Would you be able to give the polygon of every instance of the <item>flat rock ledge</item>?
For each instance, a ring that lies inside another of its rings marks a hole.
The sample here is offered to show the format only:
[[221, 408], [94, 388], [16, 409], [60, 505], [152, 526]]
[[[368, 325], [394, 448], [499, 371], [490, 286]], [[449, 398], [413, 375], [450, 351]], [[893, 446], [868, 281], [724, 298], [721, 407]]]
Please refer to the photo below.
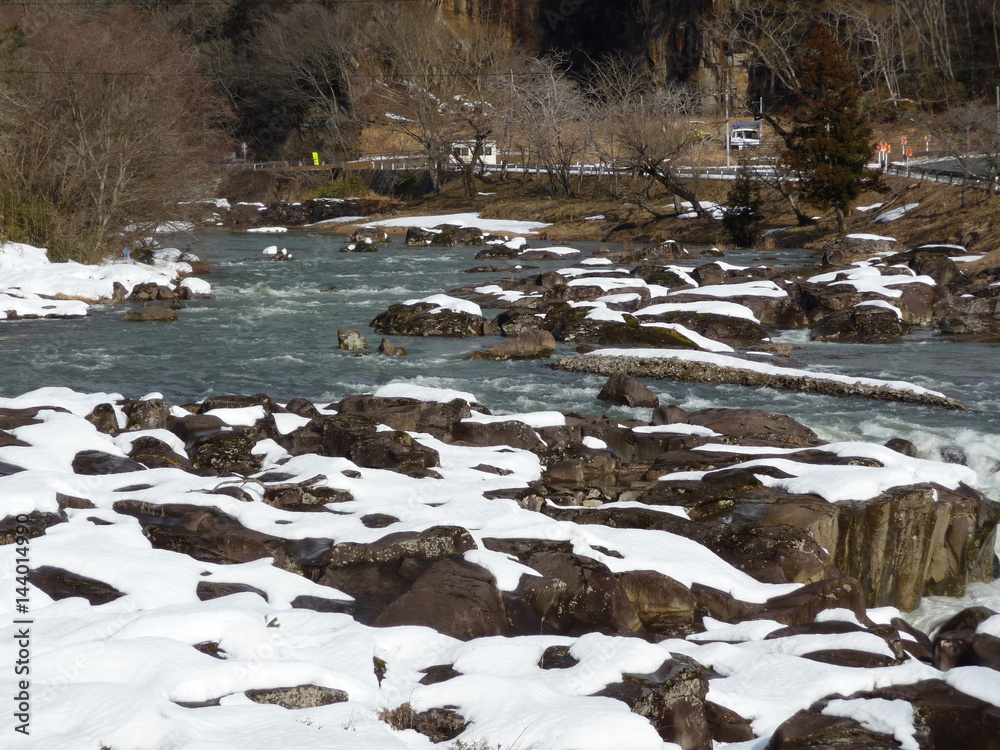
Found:
[[967, 412], [966, 407], [953, 398], [926, 392], [922, 393], [893, 387], [889, 384], [875, 385], [854, 382], [850, 383], [802, 374], [775, 374], [734, 367], [727, 367], [699, 360], [694, 361], [665, 357], [647, 358], [635, 356], [610, 356], [595, 354], [584, 354], [558, 360], [549, 366], [562, 371], [607, 375], [619, 372], [637, 378], [641, 378], [740, 385], [754, 387], [767, 387], [833, 396], [861, 398], [917, 404]]

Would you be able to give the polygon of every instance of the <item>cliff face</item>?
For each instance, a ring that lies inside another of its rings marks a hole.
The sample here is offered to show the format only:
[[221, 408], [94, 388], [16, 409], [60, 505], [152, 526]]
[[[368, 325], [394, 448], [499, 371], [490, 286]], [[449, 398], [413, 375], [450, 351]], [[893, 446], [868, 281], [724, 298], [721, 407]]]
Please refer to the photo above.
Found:
[[698, 83], [708, 92], [719, 90], [724, 59], [713, 22], [726, 0], [433, 0], [447, 22], [459, 28], [479, 20], [493, 21], [508, 29], [513, 39], [529, 48], [564, 55], [571, 68], [584, 75], [596, 60], [608, 55], [619, 55], [643, 61], [654, 80]]

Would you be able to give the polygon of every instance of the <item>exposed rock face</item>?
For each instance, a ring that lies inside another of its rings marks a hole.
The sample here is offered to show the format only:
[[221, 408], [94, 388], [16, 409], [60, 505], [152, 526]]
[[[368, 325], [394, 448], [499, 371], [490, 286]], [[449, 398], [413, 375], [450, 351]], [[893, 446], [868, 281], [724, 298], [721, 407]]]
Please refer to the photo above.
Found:
[[934, 305], [934, 325], [940, 333], [982, 336], [991, 340], [1000, 337], [1000, 296], [994, 294], [990, 296], [950, 296]]
[[[966, 531], [986, 519], [994, 526], [1000, 518], [1000, 508], [972, 494], [962, 494], [938, 488], [917, 486], [890, 490], [871, 501], [839, 503], [839, 537], [829, 549], [836, 549], [835, 560], [840, 571], [863, 580], [868, 606], [877, 607], [890, 601], [905, 611], [915, 608], [924, 594], [963, 596], [967, 582], [992, 579], [994, 549]], [[895, 540], [893, 544], [885, 544], [885, 537]], [[834, 540], [818, 539], [820, 545]]]
[[909, 332], [909, 327], [895, 311], [882, 307], [863, 305], [832, 313], [821, 319], [811, 331], [810, 338], [815, 340], [866, 343], [885, 343], [893, 341]]

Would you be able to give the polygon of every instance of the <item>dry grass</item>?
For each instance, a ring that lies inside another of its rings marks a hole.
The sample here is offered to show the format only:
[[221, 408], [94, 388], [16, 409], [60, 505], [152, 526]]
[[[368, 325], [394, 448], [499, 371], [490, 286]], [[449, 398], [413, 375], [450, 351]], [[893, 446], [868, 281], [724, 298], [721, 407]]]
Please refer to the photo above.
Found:
[[[495, 175], [476, 182], [481, 194], [471, 199], [464, 198], [460, 179], [447, 182], [441, 195], [412, 200], [400, 206], [399, 215], [441, 214], [478, 211], [484, 217], [547, 222], [553, 225], [536, 236], [555, 242], [584, 241], [623, 241], [629, 239], [657, 242], [672, 239], [687, 244], [725, 245], [729, 242], [719, 221], [708, 219], [680, 220], [673, 217], [672, 197], [655, 189], [647, 204], [668, 217], [658, 220], [625, 199], [612, 198], [607, 192], [610, 183], [605, 177], [599, 187], [593, 177], [585, 177], [581, 198], [550, 195], [547, 178], [514, 176], [502, 181]], [[1000, 197], [991, 197], [981, 191], [969, 190], [964, 208], [959, 187], [887, 177], [888, 194], [871, 193], [860, 196], [856, 205], [885, 204], [885, 209], [915, 203], [920, 205], [901, 219], [888, 223], [872, 223], [879, 210], [851, 213], [847, 230], [892, 236], [908, 246], [933, 242], [963, 245], [973, 252], [990, 252], [1000, 248]], [[836, 235], [836, 225], [831, 213], [823, 215], [805, 206], [804, 210], [820, 217], [818, 223], [800, 228], [790, 207], [775, 191], [764, 189], [763, 230], [782, 229], [764, 239], [760, 249], [779, 247], [818, 247]], [[724, 204], [731, 183], [702, 179], [695, 185], [699, 199]], [[290, 190], [289, 184], [261, 186], [273, 196]], [[294, 186], [301, 191], [317, 187], [297, 174]], [[586, 216], [605, 215], [605, 220], [585, 221]], [[981, 263], [1000, 264], [995, 258]], [[338, 225], [338, 231], [347, 231], [349, 227]]]

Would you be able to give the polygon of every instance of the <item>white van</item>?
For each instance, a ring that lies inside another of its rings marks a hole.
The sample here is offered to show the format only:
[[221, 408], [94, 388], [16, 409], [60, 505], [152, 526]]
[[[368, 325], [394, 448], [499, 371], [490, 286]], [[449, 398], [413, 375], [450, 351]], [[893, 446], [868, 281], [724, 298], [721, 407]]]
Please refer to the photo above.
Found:
[[730, 148], [740, 149], [749, 148], [760, 148], [762, 140], [762, 132], [761, 123], [756, 122], [733, 123], [729, 136], [729, 144]]

